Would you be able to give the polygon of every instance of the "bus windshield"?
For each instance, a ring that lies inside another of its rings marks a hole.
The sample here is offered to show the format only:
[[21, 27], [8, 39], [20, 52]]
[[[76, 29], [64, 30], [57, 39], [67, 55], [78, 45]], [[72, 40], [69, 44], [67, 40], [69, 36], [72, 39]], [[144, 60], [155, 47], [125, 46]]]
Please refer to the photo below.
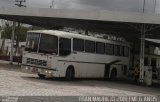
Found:
[[32, 33], [28, 33], [26, 43], [26, 49], [24, 50], [31, 52], [35, 52], [47, 54], [57, 54], [58, 52], [58, 37], [51, 35], [44, 34]]
[[41, 34], [35, 33], [28, 33], [27, 35], [26, 48], [25, 50], [28, 51], [33, 52], [37, 52], [38, 46], [40, 35]]
[[41, 38], [39, 48], [39, 53], [52, 54], [57, 54], [58, 52], [58, 37], [52, 35], [42, 34], [41, 33]]

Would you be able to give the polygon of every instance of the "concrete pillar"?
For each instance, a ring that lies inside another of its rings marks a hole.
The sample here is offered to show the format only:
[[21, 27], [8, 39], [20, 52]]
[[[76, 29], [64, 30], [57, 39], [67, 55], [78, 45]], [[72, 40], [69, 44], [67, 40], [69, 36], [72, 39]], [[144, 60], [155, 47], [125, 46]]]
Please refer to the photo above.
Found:
[[143, 82], [144, 78], [144, 63], [145, 49], [145, 32], [146, 34], [145, 28], [145, 24], [142, 24], [141, 33], [141, 42], [140, 55], [140, 82], [143, 83], [144, 81]]
[[14, 20], [13, 22], [12, 31], [11, 44], [11, 49], [10, 60], [10, 64], [13, 64], [13, 60], [14, 52], [14, 42], [15, 30], [15, 26], [16, 24]]

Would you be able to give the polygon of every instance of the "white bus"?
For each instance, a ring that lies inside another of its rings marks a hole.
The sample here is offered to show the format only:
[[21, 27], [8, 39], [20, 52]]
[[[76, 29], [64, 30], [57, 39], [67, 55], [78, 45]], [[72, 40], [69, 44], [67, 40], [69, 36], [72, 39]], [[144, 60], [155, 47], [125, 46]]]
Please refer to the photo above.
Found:
[[130, 52], [130, 47], [128, 43], [126, 42], [114, 41], [83, 35], [60, 31], [46, 30], [39, 30], [37, 31], [29, 31], [27, 35], [25, 52], [24, 50], [22, 61], [22, 69], [25, 71], [35, 73], [41, 78], [48, 77], [64, 77], [68, 80], [70, 80], [74, 78], [109, 78], [116, 79], [114, 78], [126, 77], [129, 66]]

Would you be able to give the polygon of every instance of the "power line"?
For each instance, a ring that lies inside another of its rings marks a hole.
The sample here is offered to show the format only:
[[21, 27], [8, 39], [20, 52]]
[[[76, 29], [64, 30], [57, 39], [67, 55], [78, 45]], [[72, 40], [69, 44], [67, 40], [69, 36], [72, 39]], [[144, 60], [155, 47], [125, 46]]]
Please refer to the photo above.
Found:
[[27, 0], [15, 0], [15, 5], [19, 7], [26, 7], [26, 5], [22, 4], [27, 2], [25, 1]]
[[143, 0], [143, 14], [145, 12], [146, 0]]
[[[15, 0], [15, 5], [19, 7], [25, 7], [27, 6], [23, 3], [26, 3], [26, 0]], [[20, 22], [18, 22], [18, 30], [17, 34], [16, 38], [17, 36], [16, 41], [16, 47], [19, 47], [19, 41], [20, 29]]]

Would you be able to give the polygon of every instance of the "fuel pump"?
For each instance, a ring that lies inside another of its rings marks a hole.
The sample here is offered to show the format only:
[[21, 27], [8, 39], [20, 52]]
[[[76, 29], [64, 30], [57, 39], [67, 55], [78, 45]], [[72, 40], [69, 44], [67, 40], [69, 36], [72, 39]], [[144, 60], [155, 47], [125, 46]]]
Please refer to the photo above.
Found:
[[144, 81], [145, 85], [150, 86], [152, 85], [152, 66], [144, 66]]

